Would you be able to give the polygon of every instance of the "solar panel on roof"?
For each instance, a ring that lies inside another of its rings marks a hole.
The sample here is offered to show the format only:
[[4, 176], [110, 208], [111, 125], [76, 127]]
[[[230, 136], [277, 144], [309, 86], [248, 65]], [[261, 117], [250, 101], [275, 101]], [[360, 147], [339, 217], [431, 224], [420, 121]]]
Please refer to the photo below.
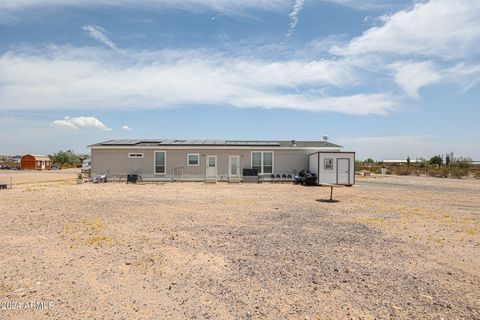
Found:
[[116, 140], [111, 140], [103, 143], [101, 144], [112, 145], [133, 145], [137, 144], [141, 142], [141, 140], [137, 139], [120, 139]]
[[161, 140], [154, 139], [156, 140], [149, 139], [151, 140], [143, 140], [140, 142], [149, 143], [160, 143], [163, 141]]

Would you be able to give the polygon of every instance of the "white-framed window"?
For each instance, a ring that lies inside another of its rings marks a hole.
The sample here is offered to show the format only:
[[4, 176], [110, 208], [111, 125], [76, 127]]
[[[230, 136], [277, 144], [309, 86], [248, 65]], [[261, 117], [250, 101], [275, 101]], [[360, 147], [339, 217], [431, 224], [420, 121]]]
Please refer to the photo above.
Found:
[[327, 158], [325, 159], [324, 160], [324, 169], [327, 170], [333, 170], [333, 159], [331, 158]]
[[129, 158], [144, 158], [144, 153], [129, 153]]
[[155, 151], [154, 154], [154, 173], [157, 174], [166, 174], [166, 152], [164, 151]]
[[198, 154], [189, 154], [191, 153], [187, 154], [187, 165], [190, 166], [199, 166], [200, 160], [200, 155]]
[[251, 168], [253, 169], [257, 169], [259, 174], [270, 174], [274, 172], [274, 155], [273, 151], [252, 151], [251, 156]]

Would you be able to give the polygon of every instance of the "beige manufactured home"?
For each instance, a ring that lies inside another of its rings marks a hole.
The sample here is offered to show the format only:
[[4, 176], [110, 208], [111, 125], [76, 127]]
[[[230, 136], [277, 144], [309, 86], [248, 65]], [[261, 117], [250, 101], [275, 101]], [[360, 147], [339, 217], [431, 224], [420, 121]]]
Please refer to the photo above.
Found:
[[325, 141], [245, 141], [223, 140], [139, 140], [111, 140], [89, 146], [91, 150], [91, 167], [93, 175], [105, 175], [109, 178], [116, 179], [126, 179], [127, 175], [132, 174], [138, 175], [143, 181], [243, 181], [245, 172], [256, 172], [262, 180], [267, 181], [279, 176], [293, 177], [301, 171], [309, 169], [309, 155], [321, 151], [340, 152], [341, 146]]

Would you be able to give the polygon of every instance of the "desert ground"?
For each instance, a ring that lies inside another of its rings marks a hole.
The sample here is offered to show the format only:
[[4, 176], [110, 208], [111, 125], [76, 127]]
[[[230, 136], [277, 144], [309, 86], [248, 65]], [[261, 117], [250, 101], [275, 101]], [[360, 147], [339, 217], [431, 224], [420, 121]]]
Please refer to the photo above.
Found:
[[[380, 177], [358, 178], [355, 187], [335, 189], [334, 194], [339, 203], [323, 203], [316, 200], [329, 197], [329, 189], [281, 184], [172, 183], [128, 185], [124, 183], [76, 184], [74, 171], [55, 173], [15, 173], [13, 189], [0, 190], [0, 303], [0, 319], [480, 319], [480, 181], [409, 177]], [[33, 303], [49, 302], [48, 308], [25, 308]], [[0, 181], [10, 178], [7, 173], [0, 173]]]

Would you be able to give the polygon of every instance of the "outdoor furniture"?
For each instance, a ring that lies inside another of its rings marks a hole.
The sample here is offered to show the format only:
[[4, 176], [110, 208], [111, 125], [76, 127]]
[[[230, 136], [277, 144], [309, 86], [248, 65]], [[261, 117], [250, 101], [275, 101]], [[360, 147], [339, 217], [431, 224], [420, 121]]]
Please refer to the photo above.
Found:
[[324, 199], [316, 200], [320, 202], [333, 203], [339, 202], [339, 200], [333, 199], [333, 188], [336, 187], [342, 187], [341, 185], [331, 184], [320, 184], [321, 187], [330, 187], [330, 198], [328, 199]]

